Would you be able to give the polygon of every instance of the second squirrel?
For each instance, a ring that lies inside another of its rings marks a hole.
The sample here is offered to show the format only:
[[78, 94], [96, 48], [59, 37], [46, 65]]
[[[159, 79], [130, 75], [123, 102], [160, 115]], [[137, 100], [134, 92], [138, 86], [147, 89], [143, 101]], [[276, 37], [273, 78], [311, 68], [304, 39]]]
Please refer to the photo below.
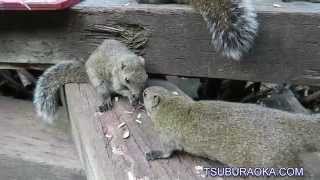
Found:
[[310, 115], [296, 114], [268, 108], [252, 104], [246, 104], [217, 101], [192, 101], [180, 95], [174, 95], [167, 90], [161, 87], [154, 86], [146, 89], [143, 94], [146, 110], [152, 121], [155, 129], [159, 133], [162, 149], [154, 149], [146, 154], [146, 158], [149, 160], [168, 158], [172, 155], [173, 151], [184, 151], [194, 155], [204, 157], [213, 160], [217, 160], [231, 167], [261, 167], [270, 168], [301, 167], [299, 153], [320, 151], [320, 115]]

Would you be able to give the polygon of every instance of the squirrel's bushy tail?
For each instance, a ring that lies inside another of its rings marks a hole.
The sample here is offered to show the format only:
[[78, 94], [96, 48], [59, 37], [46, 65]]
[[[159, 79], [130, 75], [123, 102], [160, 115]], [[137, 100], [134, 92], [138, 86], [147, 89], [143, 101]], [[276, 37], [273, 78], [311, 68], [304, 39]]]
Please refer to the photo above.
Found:
[[83, 63], [74, 61], [68, 62], [62, 62], [55, 65], [46, 70], [40, 77], [36, 85], [33, 102], [37, 113], [43, 120], [51, 124], [55, 118], [56, 113], [58, 105], [58, 91], [60, 87], [67, 83], [76, 82], [88, 82], [88, 78], [86, 73], [85, 68]]
[[219, 51], [224, 55], [235, 60], [239, 60], [244, 53], [248, 52], [252, 45], [256, 36], [258, 28], [258, 23], [256, 19], [256, 13], [252, 5], [251, 0], [191, 0], [191, 2], [195, 8], [199, 11], [204, 18], [207, 23], [209, 28], [212, 35], [212, 42], [215, 48]]

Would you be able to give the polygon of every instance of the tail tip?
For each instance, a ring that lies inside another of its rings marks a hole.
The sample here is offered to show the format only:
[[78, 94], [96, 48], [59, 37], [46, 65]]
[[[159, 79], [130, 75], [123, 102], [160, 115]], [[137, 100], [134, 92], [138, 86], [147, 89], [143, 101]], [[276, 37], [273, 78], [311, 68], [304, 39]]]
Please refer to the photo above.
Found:
[[243, 55], [243, 51], [242, 51], [238, 49], [237, 50], [233, 49], [234, 50], [225, 50], [222, 54], [226, 57], [236, 61], [240, 61]]
[[44, 123], [49, 124], [53, 124], [53, 123], [56, 118], [56, 116], [48, 114], [49, 113], [38, 111], [40, 110], [36, 110], [36, 113], [37, 115]]

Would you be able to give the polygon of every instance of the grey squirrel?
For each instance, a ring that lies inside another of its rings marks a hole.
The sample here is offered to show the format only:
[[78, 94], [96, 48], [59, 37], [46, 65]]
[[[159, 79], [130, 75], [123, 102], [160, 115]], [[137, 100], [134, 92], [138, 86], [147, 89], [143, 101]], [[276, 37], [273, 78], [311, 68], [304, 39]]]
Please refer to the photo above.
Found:
[[130, 103], [135, 103], [138, 99], [144, 87], [147, 78], [147, 74], [144, 65], [144, 59], [131, 52], [125, 45], [118, 41], [114, 40], [105, 40], [90, 56], [86, 63], [76, 61], [62, 62], [55, 65], [46, 70], [40, 77], [36, 85], [34, 96], [34, 103], [37, 114], [50, 124], [55, 118], [58, 104], [57, 97], [57, 93], [60, 87], [67, 83], [79, 83], [90, 82], [96, 89], [101, 101], [99, 105], [99, 111], [105, 111], [112, 108], [111, 94], [116, 93], [129, 98]]
[[258, 23], [256, 17], [256, 13], [253, 7], [251, 0], [137, 0], [138, 2], [143, 3], [190, 3], [203, 17], [207, 24], [212, 36], [212, 42], [215, 48], [227, 57], [236, 60], [240, 60], [244, 53], [247, 53], [250, 49], [252, 45], [257, 34], [258, 27]]
[[296, 114], [278, 110], [266, 108], [258, 105], [235, 103], [219, 101], [194, 101], [181, 95], [176, 95], [162, 87], [153, 86], [144, 90], [143, 94], [145, 106], [147, 113], [151, 118], [155, 129], [159, 134], [161, 142], [161, 149], [152, 150], [146, 153], [146, 159], [151, 160], [169, 158], [173, 151], [184, 151], [194, 155], [204, 157], [213, 160], [217, 160], [231, 167], [271, 167], [275, 168], [290, 167], [301, 167], [298, 155], [303, 152], [314, 152], [320, 150], [320, 115], [312, 115]]

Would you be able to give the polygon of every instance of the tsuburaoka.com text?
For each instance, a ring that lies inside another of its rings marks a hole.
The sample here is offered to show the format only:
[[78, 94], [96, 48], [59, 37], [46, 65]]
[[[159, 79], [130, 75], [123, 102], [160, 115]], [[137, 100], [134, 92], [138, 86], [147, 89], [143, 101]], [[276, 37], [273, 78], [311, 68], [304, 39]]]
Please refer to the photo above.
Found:
[[207, 167], [203, 167], [204, 174], [208, 177], [300, 177], [304, 176], [304, 169], [302, 168], [260, 168], [256, 167], [252, 168], [241, 168], [223, 167], [217, 168]]

